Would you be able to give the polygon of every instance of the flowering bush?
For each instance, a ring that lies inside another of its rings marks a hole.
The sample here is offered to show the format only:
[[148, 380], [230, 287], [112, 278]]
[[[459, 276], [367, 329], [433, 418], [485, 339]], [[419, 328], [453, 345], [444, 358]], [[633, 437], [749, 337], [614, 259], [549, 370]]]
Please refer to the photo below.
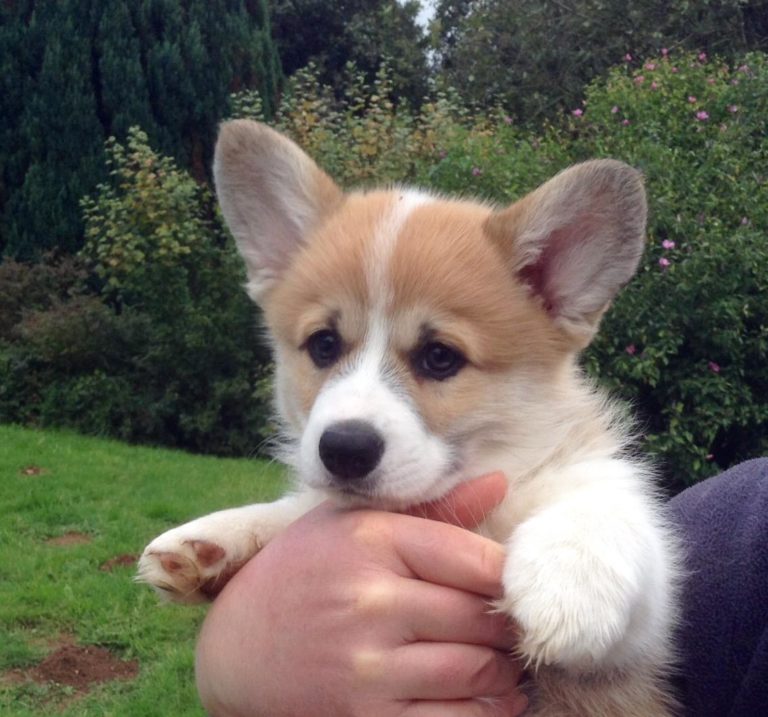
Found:
[[78, 261], [52, 258], [38, 264], [7, 263], [0, 266], [2, 321], [0, 325], [0, 419], [45, 425], [65, 425], [82, 431], [221, 454], [251, 454], [266, 436], [269, 414], [262, 378], [269, 355], [256, 338], [252, 306], [242, 290], [244, 269], [219, 220], [211, 194], [171, 161], [150, 149], [145, 135], [133, 128], [125, 145], [112, 140], [106, 145], [112, 178], [84, 201], [87, 241]]
[[660, 456], [673, 483], [688, 483], [746, 457], [768, 452], [768, 175], [765, 118], [768, 111], [768, 65], [765, 55], [752, 54], [732, 68], [701, 54], [674, 55], [665, 51], [660, 57], [629, 68], [618, 68], [586, 90], [583, 116], [569, 119], [569, 130], [575, 134], [574, 156], [614, 156], [643, 169], [650, 201], [649, 249], [639, 277], [620, 296], [588, 358], [589, 368], [639, 407], [647, 445]]

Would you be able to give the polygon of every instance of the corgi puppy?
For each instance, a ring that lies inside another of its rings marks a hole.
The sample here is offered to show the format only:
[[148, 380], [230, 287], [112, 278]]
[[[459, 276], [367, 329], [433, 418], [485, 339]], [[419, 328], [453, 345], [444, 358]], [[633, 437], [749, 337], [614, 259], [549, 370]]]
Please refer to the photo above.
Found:
[[506, 545], [503, 598], [498, 605], [521, 629], [519, 650], [533, 672], [530, 714], [539, 717], [664, 717], [674, 710], [664, 681], [672, 658], [670, 634], [676, 617], [677, 547], [654, 490], [650, 468], [629, 451], [630, 435], [623, 413], [585, 379], [576, 363], [616, 293], [635, 273], [645, 244], [646, 202], [641, 174], [613, 160], [588, 161], [565, 170], [522, 199], [502, 209], [401, 187], [344, 193], [297, 145], [264, 125], [240, 119], [222, 125], [213, 168], [220, 205], [247, 267], [247, 293], [261, 306], [274, 348], [276, 405], [286, 438], [286, 460], [296, 475], [298, 490], [276, 502], [216, 512], [164, 533], [145, 548], [138, 577], [179, 603], [203, 600], [286, 525], [328, 497], [349, 505], [397, 510], [439, 498], [463, 481], [491, 471], [504, 471], [511, 489], [478, 531]]

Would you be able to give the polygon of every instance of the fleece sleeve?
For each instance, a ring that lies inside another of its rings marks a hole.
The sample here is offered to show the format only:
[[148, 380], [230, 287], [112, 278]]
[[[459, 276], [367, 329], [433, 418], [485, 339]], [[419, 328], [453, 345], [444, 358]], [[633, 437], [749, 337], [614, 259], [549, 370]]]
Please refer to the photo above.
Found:
[[683, 592], [683, 610], [678, 639], [681, 655], [679, 680], [681, 699], [688, 717], [760, 717], [768, 714], [768, 459], [756, 459], [738, 465], [722, 474], [686, 490], [671, 500], [669, 506], [673, 520], [677, 523], [686, 553], [686, 574]]

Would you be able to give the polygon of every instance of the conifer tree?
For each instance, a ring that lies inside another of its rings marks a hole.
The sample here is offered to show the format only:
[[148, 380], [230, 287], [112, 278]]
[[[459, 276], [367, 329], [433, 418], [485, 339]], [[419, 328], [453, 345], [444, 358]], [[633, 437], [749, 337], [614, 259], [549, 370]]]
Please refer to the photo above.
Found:
[[268, 115], [273, 110], [281, 75], [270, 33], [266, 0], [6, 0], [0, 7], [0, 254], [26, 258], [53, 247], [74, 251], [83, 243], [79, 199], [92, 191], [104, 174], [103, 143], [111, 135], [123, 140], [130, 126], [137, 125], [147, 132], [152, 144], [190, 169], [198, 180], [207, 179], [217, 123], [227, 114], [230, 92], [242, 89], [259, 89]]

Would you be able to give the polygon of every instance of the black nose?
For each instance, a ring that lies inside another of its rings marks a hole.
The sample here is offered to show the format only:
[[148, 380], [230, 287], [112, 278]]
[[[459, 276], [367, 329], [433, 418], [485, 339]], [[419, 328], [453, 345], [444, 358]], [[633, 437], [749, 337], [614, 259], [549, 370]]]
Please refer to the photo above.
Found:
[[384, 450], [384, 440], [370, 424], [360, 420], [348, 420], [333, 424], [323, 432], [319, 442], [319, 455], [327, 470], [339, 479], [349, 480], [363, 478], [378, 465]]

